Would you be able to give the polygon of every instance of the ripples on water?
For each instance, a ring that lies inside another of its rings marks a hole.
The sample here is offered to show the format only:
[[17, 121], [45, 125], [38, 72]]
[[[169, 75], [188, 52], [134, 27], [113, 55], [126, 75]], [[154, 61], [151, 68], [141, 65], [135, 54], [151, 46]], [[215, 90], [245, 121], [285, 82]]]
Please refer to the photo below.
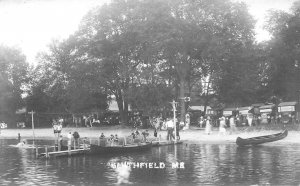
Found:
[[[300, 145], [291, 145], [279, 146], [275, 143], [271, 143], [267, 145], [247, 148], [239, 148], [234, 144], [224, 144], [220, 145], [210, 144], [186, 144], [175, 146], [169, 146], [157, 148], [141, 153], [133, 153], [120, 156], [78, 156], [70, 158], [36, 159], [34, 150], [10, 147], [11, 144], [16, 144], [16, 140], [0, 140], [0, 181], [1, 185], [117, 185], [121, 183], [133, 185], [204, 185], [208, 184], [217, 185], [299, 185], [300, 181]], [[110, 162], [164, 162], [167, 168], [161, 169], [155, 169], [137, 168], [127, 169], [122, 168], [116, 169], [106, 165]], [[185, 163], [185, 169], [175, 169], [171, 167], [171, 163], [176, 161]], [[38, 141], [38, 145], [53, 145], [51, 141]]]

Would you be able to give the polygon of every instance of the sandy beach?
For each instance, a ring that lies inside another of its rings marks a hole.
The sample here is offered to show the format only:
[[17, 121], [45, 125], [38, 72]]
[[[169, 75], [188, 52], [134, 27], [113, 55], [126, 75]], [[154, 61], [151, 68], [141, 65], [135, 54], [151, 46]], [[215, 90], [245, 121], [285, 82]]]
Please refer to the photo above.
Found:
[[[228, 144], [235, 143], [237, 136], [244, 138], [252, 137], [277, 133], [282, 130], [239, 130], [235, 132], [230, 134], [228, 130], [226, 135], [220, 135], [217, 128], [213, 128], [212, 134], [206, 135], [203, 129], [195, 128], [192, 127], [191, 129], [180, 131], [180, 136], [182, 140], [186, 140], [187, 143], [205, 143]], [[128, 128], [122, 128], [119, 126], [113, 126], [111, 127], [105, 127], [83, 128], [63, 128], [62, 133], [63, 137], [65, 138], [69, 132], [77, 131], [80, 135], [81, 138], [87, 137], [88, 138], [95, 139], [99, 137], [102, 131], [106, 137], [110, 136], [112, 134], [118, 134], [119, 138], [131, 135], [132, 129]], [[16, 139], [18, 137], [18, 133], [20, 133], [22, 139], [32, 139], [33, 135], [33, 129], [1, 129], [0, 139], [7, 138], [12, 138]], [[34, 130], [35, 139], [41, 139], [54, 140], [55, 138], [52, 128], [40, 128]], [[286, 138], [277, 142], [273, 142], [273, 144], [292, 143], [300, 144], [300, 131], [295, 131], [291, 130]], [[158, 131], [158, 135], [161, 135], [161, 139], [166, 139], [167, 131]], [[153, 130], [149, 129], [150, 134], [149, 138], [153, 138]], [[139, 130], [143, 132], [143, 129]]]

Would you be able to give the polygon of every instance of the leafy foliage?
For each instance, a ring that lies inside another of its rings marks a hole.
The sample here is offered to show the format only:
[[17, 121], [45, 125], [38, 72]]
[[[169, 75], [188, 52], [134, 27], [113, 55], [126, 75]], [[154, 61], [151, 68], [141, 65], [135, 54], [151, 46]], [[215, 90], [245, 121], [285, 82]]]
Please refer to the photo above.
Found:
[[4, 46], [0, 46], [0, 105], [0, 120], [3, 120], [11, 125], [14, 121], [15, 115], [15, 111], [21, 107], [25, 105], [22, 99], [22, 95], [24, 92], [24, 87], [28, 81], [28, 69], [29, 67], [25, 57], [21, 52], [21, 51], [17, 49]]

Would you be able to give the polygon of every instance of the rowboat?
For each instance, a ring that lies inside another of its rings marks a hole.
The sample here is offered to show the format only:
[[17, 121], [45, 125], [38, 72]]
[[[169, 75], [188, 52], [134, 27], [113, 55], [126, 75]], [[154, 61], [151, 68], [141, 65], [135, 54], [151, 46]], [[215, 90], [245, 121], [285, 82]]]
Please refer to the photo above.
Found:
[[275, 134], [262, 136], [249, 138], [244, 139], [240, 137], [239, 136], [236, 140], [236, 144], [239, 146], [243, 146], [256, 145], [265, 143], [270, 142], [272, 142], [280, 140], [284, 138], [288, 135], [288, 131], [285, 129], [284, 131]]
[[108, 154], [123, 153], [134, 152], [138, 152], [148, 150], [152, 147], [152, 144], [150, 143], [141, 143], [137, 144], [131, 144], [123, 145], [105, 146], [101, 146], [93, 144], [90, 145], [90, 149], [89, 153], [92, 154]]

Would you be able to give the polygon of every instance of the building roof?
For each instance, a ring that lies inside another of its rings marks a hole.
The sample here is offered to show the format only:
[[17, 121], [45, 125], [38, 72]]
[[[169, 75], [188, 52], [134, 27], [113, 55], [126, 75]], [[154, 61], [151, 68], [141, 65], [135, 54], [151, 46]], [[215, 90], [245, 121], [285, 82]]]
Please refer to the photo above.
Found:
[[236, 111], [238, 109], [236, 108], [224, 108], [223, 111]]
[[253, 108], [250, 106], [246, 107], [239, 107], [238, 109], [239, 111], [244, 110], [251, 110]]
[[297, 104], [297, 102], [283, 102], [278, 105], [279, 107], [284, 106], [293, 106]]
[[272, 104], [268, 105], [264, 105], [258, 108], [261, 109], [272, 109], [275, 105], [276, 104]]
[[259, 107], [264, 105], [264, 103], [256, 103], [251, 105], [253, 107]]

